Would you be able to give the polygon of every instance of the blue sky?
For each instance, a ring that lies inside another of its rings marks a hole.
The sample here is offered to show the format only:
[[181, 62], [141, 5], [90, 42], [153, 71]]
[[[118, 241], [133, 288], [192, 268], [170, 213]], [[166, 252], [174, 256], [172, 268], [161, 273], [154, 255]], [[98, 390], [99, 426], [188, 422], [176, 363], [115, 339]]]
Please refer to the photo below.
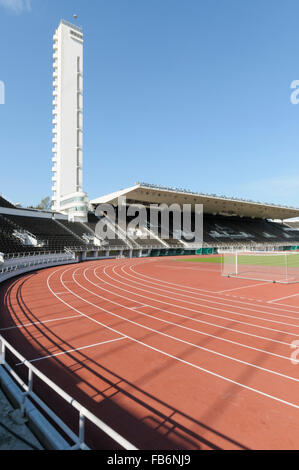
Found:
[[124, 0], [0, 0], [0, 78], [6, 85], [6, 104], [0, 106], [0, 153], [1, 157], [0, 192], [11, 200], [25, 205], [37, 203], [41, 198], [51, 194], [52, 36], [61, 18], [72, 20], [73, 13], [78, 14], [78, 23], [83, 26], [85, 35], [84, 148], [84, 188], [91, 198], [126, 187], [141, 181], [263, 201], [299, 206], [299, 107], [290, 103], [290, 83], [299, 77], [299, 2], [295, 0]]

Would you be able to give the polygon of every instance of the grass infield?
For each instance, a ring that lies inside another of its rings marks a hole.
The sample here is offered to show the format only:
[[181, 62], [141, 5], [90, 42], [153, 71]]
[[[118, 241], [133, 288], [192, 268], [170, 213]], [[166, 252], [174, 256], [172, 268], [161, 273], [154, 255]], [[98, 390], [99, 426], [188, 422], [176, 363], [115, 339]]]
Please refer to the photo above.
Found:
[[[254, 265], [265, 266], [283, 266], [287, 265], [293, 267], [299, 267], [299, 253], [286, 253], [282, 254], [277, 254], [273, 255], [265, 254], [258, 255], [256, 254], [252, 255], [248, 255], [238, 254], [238, 264]], [[199, 257], [187, 259], [178, 259], [178, 261], [190, 262], [197, 263], [211, 263], [222, 264], [222, 256], [199, 256]], [[235, 264], [235, 255], [226, 254], [224, 264]]]

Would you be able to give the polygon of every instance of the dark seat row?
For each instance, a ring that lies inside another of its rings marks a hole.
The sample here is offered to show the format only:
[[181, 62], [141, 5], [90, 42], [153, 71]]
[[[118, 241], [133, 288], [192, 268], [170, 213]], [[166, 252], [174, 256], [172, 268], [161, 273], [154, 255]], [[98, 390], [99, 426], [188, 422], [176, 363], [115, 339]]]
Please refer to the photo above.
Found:
[[7, 208], [15, 208], [15, 206], [1, 196], [0, 197], [0, 207]]
[[[15, 253], [31, 251], [63, 251], [67, 247], [86, 249], [92, 249], [94, 232], [97, 236], [96, 227], [100, 219], [93, 213], [88, 213], [88, 223], [71, 222], [43, 217], [35, 217], [22, 215], [0, 214], [0, 252], [9, 253]], [[296, 227], [292, 227], [267, 220], [205, 214], [203, 220], [203, 240], [205, 244], [217, 246], [228, 244], [241, 244], [251, 245], [259, 243], [288, 244], [299, 244], [299, 231]], [[103, 241], [103, 247], [111, 248], [118, 247], [138, 249], [144, 247], [158, 247], [165, 248], [165, 244], [155, 238], [146, 238], [142, 236], [148, 234], [146, 228], [140, 231], [136, 239], [132, 233], [128, 236], [127, 241], [117, 236], [111, 236]], [[14, 230], [30, 232], [37, 240], [39, 247], [24, 245], [14, 234]], [[174, 229], [171, 217], [170, 220], [169, 238], [164, 241], [171, 247], [184, 246], [184, 244], [174, 236]], [[147, 228], [153, 230], [161, 236], [161, 220], [156, 227], [150, 225], [149, 219]], [[193, 217], [190, 230], [194, 231], [195, 225], [195, 220]], [[193, 242], [188, 238], [182, 241], [187, 242]], [[83, 235], [88, 235], [90, 239], [86, 239]], [[180, 229], [175, 228], [180, 234]], [[134, 219], [130, 218], [128, 222]]]

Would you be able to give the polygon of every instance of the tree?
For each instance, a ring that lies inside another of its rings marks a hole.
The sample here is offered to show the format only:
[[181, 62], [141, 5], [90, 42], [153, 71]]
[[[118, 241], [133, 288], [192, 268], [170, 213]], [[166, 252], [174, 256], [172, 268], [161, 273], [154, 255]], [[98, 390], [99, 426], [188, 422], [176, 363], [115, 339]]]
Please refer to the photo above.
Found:
[[46, 211], [51, 210], [51, 201], [50, 197], [44, 197], [46, 198], [42, 199], [40, 203], [36, 206], [29, 206], [29, 208], [34, 209], [40, 210], [44, 210]]

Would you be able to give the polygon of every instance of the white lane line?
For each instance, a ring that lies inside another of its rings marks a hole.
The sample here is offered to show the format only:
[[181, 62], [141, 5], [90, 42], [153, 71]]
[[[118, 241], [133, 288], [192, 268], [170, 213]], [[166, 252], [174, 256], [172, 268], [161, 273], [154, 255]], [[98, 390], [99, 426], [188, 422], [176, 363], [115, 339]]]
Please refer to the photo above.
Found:
[[[126, 339], [125, 337], [122, 337], [111, 340], [109, 340], [89, 345], [64, 351], [54, 354], [52, 354], [44, 356], [31, 360], [27, 361], [31, 363], [32, 363], [40, 361], [46, 359], [56, 357], [74, 352], [75, 352], [87, 349], [106, 344]], [[23, 364], [23, 362], [19, 363], [17, 363], [16, 366], [19, 366]]]
[[[201, 292], [191, 292], [192, 296], [188, 296], [196, 300], [214, 303], [217, 303], [216, 300], [221, 301], [228, 302], [235, 305], [228, 305], [237, 308], [245, 308], [254, 311], [260, 312], [260, 310], [253, 309], [248, 307], [251, 306], [266, 309], [270, 309], [271, 312], [264, 311], [263, 313], [271, 314], [281, 316], [285, 316], [280, 313], [290, 312], [289, 313], [295, 314], [299, 313], [291, 310], [286, 310], [274, 305], [269, 305], [266, 300], [258, 300], [259, 302], [263, 302], [263, 306], [258, 305], [247, 301], [250, 300], [257, 302], [257, 299], [253, 299], [248, 299], [248, 297], [243, 297], [246, 301], [237, 300], [233, 300], [233, 298], [240, 299], [241, 297], [228, 294], [219, 295], [219, 297]], [[128, 263], [122, 267], [125, 268], [129, 268], [129, 270], [137, 276], [132, 276], [132, 277], [156, 286], [163, 287], [162, 283], [166, 283], [174, 286], [183, 286], [179, 284], [170, 283], [159, 279], [144, 275], [134, 269], [139, 264], [133, 264], [129, 265]], [[171, 292], [171, 293], [179, 295], [177, 291], [188, 292], [188, 288], [181, 289], [177, 287], [170, 287], [176, 292]], [[152, 279], [152, 281], [147, 280], [145, 281], [140, 277]], [[244, 307], [240, 307], [234, 304], [239, 304], [244, 305]], [[212, 298], [213, 300], [206, 299], [206, 297]], [[130, 275], [128, 271], [126, 275]], [[223, 305], [225, 304], [218, 302]], [[281, 312], [277, 313], [274, 312]]]
[[[206, 271], [212, 272], [216, 272], [216, 273], [220, 272], [220, 269], [210, 269], [207, 267], [202, 268], [200, 269], [199, 267], [197, 268], [186, 266], [185, 265], [177, 267], [177, 266], [160, 265], [156, 266], [160, 269], [162, 268], [178, 270], [182, 271], [183, 270], [191, 270], [199, 272], [208, 272]], [[211, 292], [213, 292], [212, 290]]]
[[[278, 303], [275, 304], [278, 305], [279, 305], [283, 307], [288, 307], [299, 308], [299, 306], [294, 306], [290, 304]], [[298, 312], [293, 312], [296, 313]]]
[[[258, 335], [251, 333], [246, 332], [236, 329], [205, 321], [196, 317], [192, 317], [167, 310], [160, 307], [156, 307], [152, 304], [146, 306], [166, 313], [196, 322], [215, 327], [229, 331], [256, 338], [284, 345], [290, 348], [290, 343]], [[188, 311], [199, 313], [207, 316], [211, 316], [217, 318], [228, 320], [232, 322], [243, 324], [247, 326], [258, 326], [250, 323], [239, 321], [216, 315], [210, 314], [188, 308], [180, 307]], [[104, 280], [103, 278], [99, 278], [96, 273], [97, 269], [95, 266], [94, 270], [94, 274], [96, 278], [101, 279], [102, 283], [104, 283], [112, 287], [116, 288], [125, 292], [131, 292], [126, 289], [122, 288]], [[151, 297], [144, 297], [154, 302], [166, 304], [172, 307], [176, 307], [177, 306], [168, 302], [157, 301]], [[96, 284], [94, 285], [101, 288], [100, 289], [111, 293], [111, 289], [109, 290], [105, 289], [102, 284]], [[117, 294], [113, 291], [113, 295], [134, 301], [134, 299]], [[110, 279], [114, 280], [106, 271], [107, 265], [104, 269], [103, 274]], [[260, 327], [260, 328], [269, 330], [277, 332], [282, 332], [279, 330], [275, 330], [268, 328], [264, 327]], [[289, 334], [294, 337], [298, 337], [292, 333], [285, 332], [283, 333]], [[141, 296], [141, 294], [132, 293], [136, 296]]]
[[[211, 292], [203, 289], [192, 287], [174, 283], [162, 280], [151, 276], [145, 275], [134, 269], [134, 267], [144, 264], [145, 263], [135, 263], [130, 265], [127, 263], [124, 267], [129, 267], [130, 271], [134, 272], [138, 277], [140, 281], [142, 276], [142, 278], [152, 279], [152, 281], [145, 280], [151, 284], [162, 286], [162, 284], [166, 284], [170, 285], [173, 290], [187, 292], [200, 297], [198, 299], [207, 302], [214, 302], [208, 300], [202, 297], [208, 297], [214, 299], [226, 301], [233, 303], [244, 304], [246, 309], [250, 305], [258, 307], [255, 303], [243, 302], [239, 300], [235, 300], [231, 299], [229, 300], [223, 297], [233, 297], [228, 294], [223, 294], [223, 296], [215, 297], [215, 295], [209, 295], [204, 292]], [[267, 305], [266, 301], [262, 299], [263, 304], [263, 308], [267, 308], [273, 311], [286, 312], [296, 314], [296, 312], [289, 310], [282, 309], [273, 305]], [[191, 292], [187, 290], [190, 289], [196, 290], [199, 292]], [[178, 287], [182, 287], [184, 289], [179, 289]], [[299, 307], [291, 306], [294, 308], [299, 308]], [[158, 282], [152, 282], [156, 280]], [[233, 305], [237, 308], [239, 307]]]
[[[164, 294], [155, 294], [155, 295], [172, 299], [173, 300], [179, 301], [187, 303], [201, 307], [209, 308], [217, 310], [225, 311], [231, 313], [249, 317], [262, 319], [264, 321], [269, 321], [273, 322], [282, 323], [275, 320], [267, 320], [266, 318], [256, 317], [252, 315], [248, 315], [241, 313], [233, 312], [229, 310], [220, 309], [215, 307], [210, 307], [207, 305], [203, 305], [199, 302], [205, 302], [209, 304], [216, 305], [221, 305], [230, 308], [255, 312], [265, 315], [270, 315], [284, 318], [288, 318], [298, 320], [298, 317], [291, 316], [283, 314], [281, 308], [274, 310], [279, 310], [280, 313], [270, 312], [265, 311], [264, 308], [265, 307], [273, 309], [273, 306], [266, 306], [260, 307], [264, 310], [262, 310], [255, 308], [251, 308], [247, 305], [253, 305], [256, 307], [260, 308], [259, 305], [246, 302], [230, 300], [230, 302], [237, 302], [243, 304], [242, 306], [236, 305], [227, 305], [227, 299], [216, 299], [218, 300], [223, 300], [219, 302], [215, 300], [210, 300], [201, 298], [197, 299], [193, 297], [198, 302], [192, 302], [188, 300], [182, 300], [165, 294], [165, 289], [166, 288], [161, 288], [149, 286], [146, 286], [164, 293]], [[121, 271], [125, 274], [127, 278], [131, 278], [136, 279], [143, 282], [139, 282], [129, 279], [132, 283], [143, 286], [143, 288], [133, 288], [147, 292], [145, 288], [144, 290], [144, 281], [137, 276], [135, 276], [127, 272], [124, 268], [129, 266], [130, 271], [136, 273], [132, 267], [132, 265], [121, 266]], [[182, 297], [186, 297], [189, 299], [191, 295], [186, 295], [175, 292], [168, 292], [168, 293]], [[292, 311], [291, 313], [296, 314], [297, 312]]]
[[[159, 304], [163, 304], [168, 305], [172, 307], [178, 308], [199, 314], [215, 318], [219, 318], [223, 320], [236, 323], [269, 331], [277, 333], [282, 333], [296, 338], [299, 336], [295, 333], [268, 327], [252, 323], [245, 322], [240, 320], [236, 320], [229, 317], [225, 317], [214, 313], [208, 313], [202, 310], [196, 310], [189, 307], [180, 306], [164, 301], [155, 299], [141, 294], [137, 294], [136, 292], [128, 291], [128, 289], [124, 289], [114, 285], [114, 288], [128, 292], [132, 293], [133, 295], [148, 299], [155, 302]], [[117, 280], [113, 278], [107, 274], [105, 266], [104, 270], [104, 274], [112, 280], [126, 286], [129, 286], [135, 289], [135, 287], [128, 284], [124, 282]], [[123, 279], [125, 278], [115, 272], [113, 267], [113, 272]], [[216, 308], [216, 310], [220, 310], [222, 312], [228, 312], [223, 309]], [[154, 295], [157, 294], [150, 291], [147, 291]], [[167, 297], [173, 300], [178, 300], [171, 297]], [[236, 313], [232, 312], [233, 314], [237, 315]], [[205, 306], [207, 308], [211, 308], [209, 307]], [[104, 280], [100, 278], [98, 279]]]
[[[253, 350], [284, 359], [290, 361], [290, 356], [285, 356], [251, 346], [231, 340], [208, 333], [204, 332], [200, 330], [189, 327], [157, 317], [152, 314], [150, 314], [138, 311], [139, 309], [144, 308], [150, 308], [156, 310], [160, 312], [166, 312], [165, 310], [145, 304], [146, 305], [133, 307], [128, 307], [124, 305], [121, 307], [131, 310], [133, 310], [142, 315], [159, 321], [165, 323], [169, 324], [178, 328], [184, 329], [198, 334], [203, 336], [207, 336], [218, 340], [236, 345], [245, 348]], [[99, 295], [88, 289], [88, 291], [94, 295], [110, 302], [111, 303], [115, 303], [115, 302], [105, 297]], [[93, 283], [86, 275], [86, 271], [90, 268], [87, 268], [84, 272], [84, 278], [91, 284], [97, 287], [97, 284]], [[188, 317], [183, 315], [169, 312], [170, 314], [188, 319], [192, 319], [192, 317]], [[113, 294], [123, 298], [126, 300], [132, 300], [128, 298], [128, 297], [113, 293]], [[101, 289], [111, 294], [111, 290], [105, 289], [102, 286]], [[289, 343], [284, 343], [288, 346], [290, 346]]]
[[[122, 319], [125, 321], [158, 334], [193, 347], [224, 358], [233, 361], [267, 372], [271, 374], [277, 375], [292, 381], [299, 382], [299, 379], [289, 376], [273, 370], [264, 368], [255, 364], [249, 363], [240, 359], [238, 359], [204, 347], [179, 338], [149, 327], [139, 323], [117, 314], [108, 311], [108, 313], [112, 315]], [[104, 297], [97, 294], [91, 291], [78, 282], [75, 281], [78, 286], [91, 294], [103, 299], [126, 310], [131, 310], [130, 308]], [[102, 308], [95, 304], [81, 297], [81, 296], [70, 290], [72, 294], [79, 298], [84, 302], [89, 304], [98, 309], [103, 310]], [[180, 325], [157, 318], [155, 318], [165, 323], [169, 323], [177, 327]], [[140, 315], [152, 318], [154, 316], [139, 312]], [[89, 268], [84, 269], [84, 277], [90, 284], [91, 282], [86, 278], [85, 273]], [[61, 278], [62, 284], [64, 280]]]
[[[178, 284], [160, 279], [149, 276], [138, 272], [133, 269], [134, 272], [140, 276], [157, 281], [158, 281], [161, 286], [162, 283], [167, 284], [171, 286], [175, 286], [183, 288], [181, 289], [177, 289], [178, 290], [186, 291], [187, 288], [193, 290], [198, 291], [196, 292], [192, 292], [191, 290], [191, 293], [201, 295], [207, 295], [202, 293], [206, 292], [210, 294], [214, 294], [218, 292], [206, 289], [189, 286], [185, 286], [181, 284]], [[132, 267], [141, 266], [147, 263], [138, 262], [140, 263], [135, 263], [131, 264]], [[207, 270], [195, 270], [198, 271], [204, 272]], [[122, 265], [127, 266], [128, 266], [128, 262]], [[157, 266], [153, 265], [156, 267], [160, 268], [160, 265]], [[209, 270], [212, 271], [217, 273], [217, 271], [213, 270]], [[152, 283], [154, 282], [148, 281], [146, 281]], [[172, 287], [175, 289], [177, 288], [176, 287]], [[211, 295], [206, 296], [212, 297]], [[157, 260], [160, 261], [162, 260]]]
[[[291, 295], [275, 299], [274, 299], [270, 301], [268, 301], [268, 303], [272, 303], [277, 302], [280, 300], [281, 300], [297, 296], [299, 295], [299, 293], [298, 293]], [[282, 303], [281, 305], [283, 305]]]
[[[53, 274], [54, 274], [63, 270], [59, 269], [54, 271], [48, 276], [47, 281], [47, 286], [49, 291], [61, 302], [65, 305], [72, 309], [72, 310], [76, 312], [83, 318], [87, 318], [97, 324], [99, 324], [105, 328], [109, 330], [117, 333], [123, 337], [128, 339], [128, 336], [124, 334], [119, 332], [112, 328], [100, 322], [85, 314], [79, 310], [75, 308], [63, 300], [58, 298], [53, 291], [50, 286], [49, 281]], [[60, 276], [60, 280], [62, 275], [66, 272], [70, 271], [71, 268], [67, 269], [66, 268]], [[65, 286], [65, 284], [64, 283], [64, 287], [69, 290], [70, 293], [74, 295], [72, 291]], [[106, 310], [102, 308], [103, 312], [104, 311]], [[62, 279], [61, 282], [62, 284]]]
[[11, 326], [13, 327], [2, 328], [1, 327], [0, 332], [5, 331], [16, 329], [20, 329], [25, 328], [30, 326], [39, 325], [39, 324], [42, 325], [48, 323], [60, 321], [70, 319], [78, 318], [81, 316], [79, 315], [72, 315], [74, 316], [69, 316], [63, 317], [56, 319], [47, 320], [34, 322], [19, 325]]
[[[73, 310], [76, 311], [93, 322], [98, 324], [106, 328], [131, 340], [163, 355], [171, 358], [177, 361], [215, 377], [238, 386], [242, 388], [253, 392], [260, 395], [271, 399], [278, 402], [296, 409], [299, 409], [299, 405], [287, 401], [277, 397], [273, 395], [268, 394], [258, 389], [253, 388], [222, 375], [209, 370], [170, 354], [162, 350], [149, 345], [135, 338], [125, 335], [117, 330], [104, 324], [85, 314], [72, 306], [60, 298], [59, 300]], [[49, 282], [50, 275], [47, 280], [48, 287], [51, 292], [55, 295], [51, 289]], [[110, 312], [100, 307], [99, 308], [104, 311], [117, 317], [117, 315]], [[69, 271], [71, 269], [67, 269], [65, 272]], [[78, 297], [74, 292], [73, 294]]]
[[269, 285], [269, 282], [260, 282], [258, 283], [249, 285], [235, 288], [228, 289], [220, 291], [215, 292], [218, 294], [219, 294], [232, 291], [243, 289], [250, 288], [258, 286], [267, 285], [265, 284]]
[[[157, 296], [164, 298], [166, 298], [187, 304], [189, 304], [208, 309], [215, 310], [239, 316], [247, 317], [253, 319], [258, 319], [265, 322], [275, 323], [283, 325], [291, 326], [295, 328], [299, 328], [299, 323], [298, 325], [294, 324], [266, 318], [234, 311], [212, 306], [204, 305], [198, 302], [193, 302], [186, 300], [182, 300], [166, 295], [164, 289], [155, 288], [151, 288], [157, 290], [164, 292], [164, 294], [154, 293], [148, 290], [130, 285], [129, 286], [140, 291], [144, 292], [148, 292]], [[296, 317], [282, 316], [284, 315], [267, 312], [264, 312], [248, 308], [247, 311], [250, 310], [255, 311], [261, 314], [268, 315], [277, 316], [285, 318], [290, 318], [295, 320], [299, 319]], [[127, 276], [136, 278], [125, 271], [124, 270], [124, 266], [120, 269]], [[217, 302], [213, 302], [204, 300], [206, 302], [227, 306], [226, 304], [221, 303]], [[113, 268], [113, 272], [122, 279], [125, 277], [119, 275]], [[237, 309], [244, 309], [244, 307], [228, 306]], [[129, 282], [140, 285], [140, 283], [132, 280]], [[176, 294], [181, 296], [184, 294]], [[181, 307], [180, 304], [176, 306]], [[115, 280], [117, 282], [121, 282], [116, 280]]]

